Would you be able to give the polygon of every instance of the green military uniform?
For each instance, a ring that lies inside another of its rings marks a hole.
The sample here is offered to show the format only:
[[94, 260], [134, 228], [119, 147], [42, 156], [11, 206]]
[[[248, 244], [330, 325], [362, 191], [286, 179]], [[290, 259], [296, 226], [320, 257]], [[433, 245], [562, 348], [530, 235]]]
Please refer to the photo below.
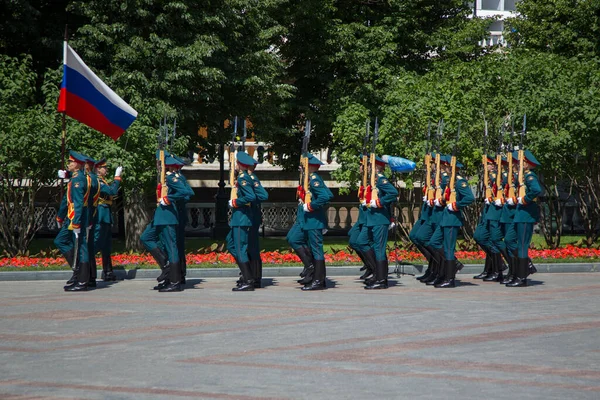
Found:
[[88, 183], [90, 190], [90, 194], [88, 198], [88, 226], [86, 230], [86, 237], [89, 251], [90, 271], [90, 278], [88, 286], [92, 287], [96, 287], [97, 269], [96, 261], [95, 257], [96, 253], [95, 242], [95, 231], [94, 231], [97, 220], [97, 208], [99, 201], [101, 185], [100, 182], [99, 177], [95, 174], [94, 167], [97, 162], [98, 161], [88, 157], [87, 163], [90, 170], [86, 172]]
[[[426, 203], [431, 210], [429, 218], [421, 227], [417, 233], [417, 240], [422, 243], [426, 244], [425, 248], [430, 252], [432, 261], [429, 275], [421, 279], [421, 282], [429, 285], [433, 285], [440, 282], [443, 268], [443, 254], [436, 249], [442, 248], [444, 239], [443, 232], [440, 223], [444, 213], [445, 203], [444, 196], [449, 183], [450, 177], [446, 172], [441, 171], [440, 189], [442, 193], [442, 197]], [[441, 155], [441, 160], [445, 160], [449, 156]]]
[[[364, 289], [383, 289], [387, 288], [388, 266], [388, 262], [386, 250], [387, 246], [388, 232], [391, 221], [392, 213], [392, 205], [397, 201], [398, 191], [383, 173], [378, 172], [376, 178], [376, 186], [378, 194], [378, 199], [370, 201], [367, 217], [367, 225], [370, 239], [375, 258], [375, 277], [373, 281], [367, 283]], [[388, 164], [379, 157], [375, 157], [375, 161], [378, 166], [384, 166]]]
[[359, 279], [365, 279], [374, 273], [376, 267], [375, 256], [369, 236], [369, 231], [367, 225], [367, 219], [368, 207], [364, 204], [359, 204], [358, 208], [359, 212], [357, 221], [349, 231], [348, 233], [349, 239], [349, 246], [356, 251], [357, 255], [360, 257], [364, 264], [365, 273]]
[[[315, 171], [309, 174], [309, 191], [311, 195], [311, 199], [309, 203], [303, 203], [303, 215], [304, 221], [301, 228], [304, 234], [304, 245], [308, 244], [312, 258], [315, 272], [306, 274], [306, 281], [310, 279], [301, 290], [320, 290], [326, 288], [326, 272], [323, 245], [323, 230], [327, 229], [328, 225], [326, 212], [329, 202], [333, 199], [333, 194], [326, 186], [323, 180]], [[319, 165], [323, 163], [311, 154], [308, 159], [308, 164], [312, 166]]]
[[[179, 214], [176, 205], [177, 201], [182, 201], [188, 194], [187, 189], [184, 183], [175, 173], [168, 171], [165, 176], [165, 182], [167, 186], [167, 196], [163, 197], [160, 202], [155, 211], [153, 220], [147, 227], [140, 239], [145, 248], [152, 254], [163, 272], [158, 279], [163, 284], [156, 287], [160, 292], [166, 292], [179, 291], [183, 290], [181, 283], [183, 277], [180, 262], [180, 257], [177, 242], [177, 228], [179, 224]], [[175, 166], [179, 163], [169, 155], [165, 159], [165, 166]], [[162, 252], [161, 247], [165, 249], [166, 255]]]
[[[494, 247], [488, 218], [488, 214], [491, 207], [492, 209], [493, 198], [488, 199], [484, 199], [484, 203], [479, 221], [474, 232], [473, 238], [478, 245], [483, 249], [486, 254], [484, 270], [479, 274], [473, 277], [475, 279], [485, 279], [492, 275], [496, 265], [494, 253], [498, 253], [498, 249]], [[489, 186], [483, 190], [489, 189], [493, 191], [493, 184], [496, 180], [496, 172], [489, 172]], [[495, 163], [496, 159], [494, 155], [487, 155], [487, 163]], [[487, 169], [487, 165], [483, 167]]]
[[[454, 277], [457, 271], [456, 266], [456, 260], [454, 255], [458, 232], [463, 224], [461, 210], [465, 207], [473, 203], [474, 197], [471, 189], [466, 179], [456, 173], [455, 183], [455, 187], [450, 189], [455, 191], [456, 195], [456, 202], [447, 204], [444, 211], [440, 224], [443, 234], [443, 255], [442, 259], [444, 268], [442, 272], [442, 282], [433, 285], [438, 288], [455, 287]], [[443, 161], [450, 165], [451, 157], [447, 156]], [[457, 160], [456, 167], [461, 168], [462, 166]], [[449, 195], [445, 199], [449, 201]]]
[[[518, 261], [514, 281], [505, 285], [510, 287], [527, 286], [527, 277], [529, 273], [529, 262], [528, 251], [533, 233], [533, 226], [539, 219], [539, 207], [536, 201], [538, 196], [543, 192], [537, 176], [533, 171], [530, 170], [525, 172], [524, 180], [525, 188], [525, 196], [517, 199], [516, 213], [514, 219], [517, 235], [517, 243]], [[527, 165], [532, 168], [541, 165], [529, 150], [525, 150], [524, 155]]]
[[[112, 247], [112, 226], [113, 220], [111, 207], [113, 202], [117, 196], [121, 181], [121, 177], [115, 175], [113, 182], [109, 183], [104, 177], [99, 177], [100, 185], [100, 195], [96, 213], [97, 215], [95, 223], [94, 236], [94, 242], [95, 250], [101, 252], [102, 262], [102, 278], [106, 281], [112, 281], [116, 280], [113, 270], [111, 257]], [[106, 160], [102, 160], [95, 164], [97, 168], [106, 166]]]
[[[70, 176], [70, 180], [67, 186], [67, 191], [58, 213], [58, 220], [62, 219], [62, 225], [61, 230], [55, 239], [55, 243], [61, 252], [72, 265], [74, 273], [72, 277], [64, 288], [65, 291], [76, 291], [87, 290], [90, 274], [89, 251], [86, 236], [89, 216], [87, 207], [90, 190], [85, 173], [81, 170], [77, 170]], [[69, 161], [79, 163], [83, 170], [87, 157], [71, 150]]]
[[[255, 200], [251, 202], [252, 214], [252, 226], [250, 230], [248, 245], [248, 252], [249, 260], [252, 272], [253, 272], [255, 288], [260, 288], [262, 280], [262, 261], [260, 256], [259, 233], [260, 226], [262, 223], [262, 216], [261, 203], [268, 200], [268, 193], [264, 188], [256, 175], [252, 170], [248, 172], [252, 181], [252, 185], [255, 195]], [[255, 160], [254, 165], [258, 164]]]
[[[178, 214], [177, 239], [177, 245], [180, 258], [180, 264], [182, 272], [182, 283], [185, 283], [185, 279], [187, 270], [187, 266], [185, 250], [185, 228], [188, 221], [187, 204], [194, 194], [194, 192], [184, 175], [179, 171], [175, 172], [175, 177], [181, 181], [184, 187], [184, 195], [180, 200], [176, 201], [176, 206]], [[170, 155], [177, 161], [177, 167], [182, 167], [186, 164], [181, 158], [174, 155]]]
[[[503, 238], [503, 242], [506, 250], [504, 256], [509, 265], [509, 271], [507, 277], [500, 283], [510, 283], [514, 277], [514, 271], [516, 270], [517, 246], [517, 236], [514, 221], [514, 217], [516, 213], [516, 205], [505, 202], [502, 208], [502, 212], [500, 220]], [[508, 181], [508, 174], [504, 174], [506, 179], [505, 190], [505, 196], [508, 196], [510, 185]], [[513, 178], [516, 182], [516, 178], [513, 173]]]
[[256, 200], [252, 179], [246, 170], [255, 161], [246, 153], [242, 152], [238, 152], [236, 156], [237, 162], [242, 165], [243, 171], [239, 172], [236, 182], [237, 190], [237, 198], [229, 201], [232, 212], [230, 224], [231, 229], [227, 236], [227, 245], [229, 251], [235, 259], [240, 269], [242, 276], [242, 284], [231, 290], [236, 291], [250, 291], [254, 290], [254, 278], [250, 266], [248, 254], [248, 236], [253, 220], [253, 211], [250, 203]]

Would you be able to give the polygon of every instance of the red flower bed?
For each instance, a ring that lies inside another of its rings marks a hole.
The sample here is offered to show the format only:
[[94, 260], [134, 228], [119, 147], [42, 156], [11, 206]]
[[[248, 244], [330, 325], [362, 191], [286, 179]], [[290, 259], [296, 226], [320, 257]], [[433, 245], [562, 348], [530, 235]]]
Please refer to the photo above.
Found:
[[[556, 250], [538, 250], [530, 249], [529, 254], [532, 259], [540, 260], [549, 259], [585, 259], [596, 260], [600, 259], [600, 249], [579, 248], [570, 245]], [[67, 266], [66, 261], [62, 258], [22, 257], [15, 257], [11, 258], [0, 258], [0, 267], [40, 267]], [[235, 264], [234, 258], [228, 253], [211, 252], [204, 254], [187, 254], [187, 265], [202, 264]], [[151, 265], [155, 263], [154, 259], [148, 254], [120, 254], [112, 256], [113, 265]], [[264, 264], [279, 264], [300, 263], [300, 259], [293, 253], [282, 253], [274, 251], [260, 253]], [[357, 255], [344, 251], [340, 251], [333, 253], [325, 253], [325, 259], [327, 263], [361, 263], [360, 259]], [[409, 262], [421, 262], [425, 261], [423, 256], [418, 252], [403, 250], [397, 250], [389, 253], [390, 260], [395, 260], [397, 255], [400, 259]], [[460, 260], [482, 260], [486, 257], [484, 251], [456, 251], [456, 257]], [[97, 264], [101, 266], [101, 259], [97, 258]]]

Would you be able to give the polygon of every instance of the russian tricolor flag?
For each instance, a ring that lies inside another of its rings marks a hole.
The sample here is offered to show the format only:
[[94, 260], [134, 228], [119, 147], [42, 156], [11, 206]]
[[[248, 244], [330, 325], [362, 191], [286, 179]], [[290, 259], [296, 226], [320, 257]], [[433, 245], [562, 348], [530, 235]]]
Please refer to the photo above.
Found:
[[64, 48], [64, 66], [62, 83], [58, 106], [58, 110], [92, 128], [112, 138], [116, 141], [133, 122], [136, 118], [138, 113], [123, 100], [91, 71], [72, 48], [65, 41]]

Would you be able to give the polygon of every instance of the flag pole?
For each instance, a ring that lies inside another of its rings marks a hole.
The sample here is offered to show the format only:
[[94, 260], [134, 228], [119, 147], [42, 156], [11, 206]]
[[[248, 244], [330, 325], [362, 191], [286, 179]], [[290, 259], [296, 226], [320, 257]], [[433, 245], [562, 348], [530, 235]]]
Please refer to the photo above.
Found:
[[[62, 127], [61, 150], [60, 169], [66, 170], [65, 162], [66, 140], [66, 111], [62, 111]], [[65, 24], [64, 40], [63, 47], [63, 75], [64, 77], [66, 66], [67, 49], [68, 33], [68, 26], [69, 25]], [[64, 193], [64, 180], [65, 179], [61, 178], [60, 187], [60, 197], [59, 202], [62, 202], [63, 197]]]

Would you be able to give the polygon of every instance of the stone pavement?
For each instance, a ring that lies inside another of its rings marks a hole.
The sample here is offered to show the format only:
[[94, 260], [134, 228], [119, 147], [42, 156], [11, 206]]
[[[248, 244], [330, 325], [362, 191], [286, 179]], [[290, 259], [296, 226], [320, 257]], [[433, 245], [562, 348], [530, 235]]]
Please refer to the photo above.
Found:
[[600, 273], [534, 274], [533, 286], [514, 289], [461, 276], [461, 287], [448, 290], [426, 287], [408, 275], [394, 281], [389, 290], [369, 292], [351, 277], [330, 277], [328, 291], [302, 293], [291, 276], [267, 279], [268, 286], [255, 292], [231, 293], [234, 278], [190, 279], [185, 292], [164, 294], [151, 291], [154, 281], [138, 279], [110, 284], [100, 283], [98, 289], [85, 293], [63, 293], [61, 281], [0, 282], [0, 399], [161, 399], [184, 398], [227, 399], [286, 398], [297, 399], [596, 399], [600, 398]]

